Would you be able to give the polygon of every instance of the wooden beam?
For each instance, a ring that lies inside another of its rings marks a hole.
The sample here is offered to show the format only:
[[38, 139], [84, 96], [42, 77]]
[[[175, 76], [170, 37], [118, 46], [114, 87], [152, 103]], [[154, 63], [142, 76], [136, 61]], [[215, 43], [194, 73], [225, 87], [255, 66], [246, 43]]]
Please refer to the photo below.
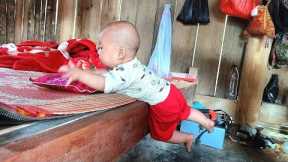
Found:
[[261, 107], [263, 92], [266, 84], [267, 76], [267, 70], [268, 60], [271, 48], [272, 40], [266, 37], [259, 38], [257, 37], [249, 37], [247, 45], [245, 55], [244, 62], [241, 75], [239, 93], [239, 98], [238, 111], [237, 115], [240, 123], [247, 124], [251, 126], [255, 126], [257, 120], [258, 120], [260, 108]]
[[91, 116], [73, 123], [59, 127], [31, 137], [12, 142], [0, 147], [0, 153], [1, 161], [6, 162], [10, 161], [17, 162], [47, 161], [60, 162], [83, 161], [116, 161], [121, 154], [125, 152], [140, 140], [147, 132], [147, 111], [148, 105], [142, 102], [134, 102], [134, 103], [106, 112], [93, 116]]

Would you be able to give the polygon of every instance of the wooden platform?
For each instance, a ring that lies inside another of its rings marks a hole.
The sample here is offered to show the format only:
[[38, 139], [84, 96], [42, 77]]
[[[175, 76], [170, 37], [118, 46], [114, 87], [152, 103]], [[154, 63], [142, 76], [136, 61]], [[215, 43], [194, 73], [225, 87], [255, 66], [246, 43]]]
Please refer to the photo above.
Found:
[[[80, 116], [77, 118], [72, 119], [62, 123], [60, 122], [52, 124], [48, 121], [32, 124], [17, 131], [17, 130], [0, 135], [0, 160], [6, 162], [10, 161], [17, 162], [39, 162], [50, 161], [57, 162], [86, 161], [116, 161], [122, 153], [124, 153], [141, 139], [144, 137], [147, 132], [147, 126], [146, 122], [148, 105], [142, 102], [137, 102], [115, 109], [108, 111]], [[24, 134], [26, 136], [20, 136]]]

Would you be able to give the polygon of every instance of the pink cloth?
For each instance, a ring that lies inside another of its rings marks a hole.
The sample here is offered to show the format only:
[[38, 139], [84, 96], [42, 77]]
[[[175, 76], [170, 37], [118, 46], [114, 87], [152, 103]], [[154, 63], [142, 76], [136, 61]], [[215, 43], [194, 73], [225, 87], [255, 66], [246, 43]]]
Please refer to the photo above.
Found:
[[89, 87], [86, 85], [78, 81], [76, 81], [70, 84], [71, 85], [66, 85], [67, 81], [68, 81], [67, 78], [62, 77], [62, 73], [57, 73], [53, 74], [47, 74], [43, 76], [39, 77], [35, 79], [30, 78], [31, 81], [35, 84], [41, 87], [51, 88], [54, 89], [66, 91], [78, 93], [95, 93], [97, 90], [94, 89]]

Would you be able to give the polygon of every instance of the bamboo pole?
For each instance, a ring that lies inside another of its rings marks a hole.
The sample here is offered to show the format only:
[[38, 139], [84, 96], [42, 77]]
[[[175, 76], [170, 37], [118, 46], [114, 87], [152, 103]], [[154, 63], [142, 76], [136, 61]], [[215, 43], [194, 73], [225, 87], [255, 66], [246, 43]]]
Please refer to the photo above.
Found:
[[194, 44], [193, 52], [191, 66], [192, 68], [194, 65], [195, 57], [197, 46], [198, 40], [198, 36], [200, 24], [198, 22], [197, 26], [195, 39]]
[[223, 50], [225, 38], [227, 25], [228, 17], [228, 15], [226, 15], [225, 18], [225, 20], [223, 32], [221, 45], [219, 57], [218, 62], [218, 64], [216, 76], [215, 83], [213, 96], [216, 96], [218, 84], [220, 69], [222, 60]]

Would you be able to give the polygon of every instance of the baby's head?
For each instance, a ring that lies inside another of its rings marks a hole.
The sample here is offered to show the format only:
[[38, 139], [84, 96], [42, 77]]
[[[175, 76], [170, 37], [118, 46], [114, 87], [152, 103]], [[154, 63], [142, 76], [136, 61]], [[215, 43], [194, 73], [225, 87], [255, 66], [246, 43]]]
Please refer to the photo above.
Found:
[[126, 21], [118, 21], [110, 23], [106, 26], [100, 34], [99, 36], [99, 40], [97, 46], [98, 51], [100, 60], [106, 65], [111, 68], [117, 65], [125, 63], [131, 60], [135, 57], [136, 54], [140, 44], [140, 40], [139, 35], [134, 25]]

